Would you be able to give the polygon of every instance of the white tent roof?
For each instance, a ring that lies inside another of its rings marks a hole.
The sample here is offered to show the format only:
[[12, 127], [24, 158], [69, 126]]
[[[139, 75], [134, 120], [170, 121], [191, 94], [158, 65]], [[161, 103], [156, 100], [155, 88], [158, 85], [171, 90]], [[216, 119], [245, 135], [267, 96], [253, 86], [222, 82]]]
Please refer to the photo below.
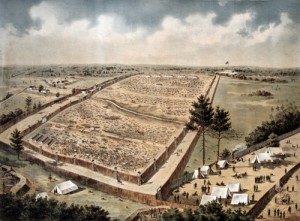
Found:
[[210, 167], [208, 166], [202, 166], [200, 170], [201, 173], [205, 175], [208, 175], [210, 170]]
[[213, 187], [211, 195], [214, 196], [216, 196], [218, 198], [227, 199], [228, 196], [232, 196], [230, 194], [229, 188], [225, 187]]
[[239, 183], [228, 183], [226, 187], [230, 189], [229, 190], [231, 193], [236, 192], [240, 192], [241, 188], [241, 184]]
[[197, 179], [199, 176], [199, 171], [200, 170], [196, 169], [193, 174], [192, 178], [195, 179]]
[[248, 194], [233, 194], [232, 200], [231, 201], [231, 205], [236, 205], [243, 204], [248, 205], [249, 200], [248, 199]]
[[273, 162], [273, 161], [269, 154], [267, 153], [258, 153], [258, 155], [257, 153], [253, 159], [252, 159], [251, 163], [256, 163], [254, 162], [260, 163], [269, 162]]
[[217, 198], [216, 196], [207, 195], [203, 195], [201, 199], [200, 205], [204, 205], [208, 203], [209, 202], [211, 202], [218, 199]]
[[271, 156], [279, 155], [283, 155], [284, 153], [281, 147], [268, 147], [265, 153], [269, 154]]
[[221, 168], [225, 168], [226, 165], [229, 165], [227, 161], [225, 160], [221, 160], [217, 162], [217, 165]]
[[47, 193], [48, 192], [40, 192], [42, 193], [38, 193], [36, 196], [36, 200], [40, 198], [43, 198], [48, 199], [49, 197]]
[[55, 191], [59, 194], [67, 194], [76, 190], [78, 190], [78, 186], [69, 180], [70, 181], [66, 181], [62, 183], [56, 185], [52, 191], [52, 192], [56, 192]]

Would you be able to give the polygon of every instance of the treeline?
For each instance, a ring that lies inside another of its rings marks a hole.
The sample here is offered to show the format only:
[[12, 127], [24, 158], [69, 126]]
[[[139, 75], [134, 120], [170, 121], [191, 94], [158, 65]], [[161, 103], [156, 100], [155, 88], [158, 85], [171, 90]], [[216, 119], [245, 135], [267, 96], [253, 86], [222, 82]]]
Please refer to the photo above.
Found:
[[190, 209], [186, 209], [185, 208], [183, 212], [181, 212], [176, 208], [172, 208], [163, 213], [162, 217], [164, 221], [218, 221], [252, 221], [253, 219], [249, 216], [247, 216], [245, 211], [242, 212], [241, 209], [235, 210], [234, 211], [230, 209], [224, 210], [221, 204], [218, 203], [214, 201], [210, 203], [209, 203], [204, 206], [202, 205], [194, 211]]
[[[268, 140], [269, 135], [273, 133], [274, 134], [278, 135], [278, 136], [296, 129], [300, 127], [300, 112], [299, 107], [291, 103], [285, 107], [282, 105], [281, 107], [277, 107], [276, 109], [277, 113], [276, 112], [274, 117], [272, 113], [270, 117], [271, 118], [269, 121], [265, 121], [247, 136], [245, 139], [247, 146], [249, 146]], [[275, 111], [273, 108], [271, 111]]]
[[16, 118], [24, 113], [22, 109], [18, 108], [16, 109], [14, 110], [16, 111], [12, 111], [7, 114], [2, 114], [0, 118], [0, 125], [3, 125], [11, 121], [12, 120], [16, 119]]
[[95, 220], [107, 221], [111, 220], [107, 211], [98, 206], [90, 205], [92, 206], [81, 206], [73, 204], [69, 206], [65, 203], [52, 199], [48, 199], [41, 198], [37, 199], [32, 195], [27, 195], [23, 197], [18, 197], [10, 193], [6, 194], [0, 196], [0, 216], [1, 220], [13, 221], [24, 220], [29, 220], [36, 221], [34, 220], [71, 221], [86, 221]]

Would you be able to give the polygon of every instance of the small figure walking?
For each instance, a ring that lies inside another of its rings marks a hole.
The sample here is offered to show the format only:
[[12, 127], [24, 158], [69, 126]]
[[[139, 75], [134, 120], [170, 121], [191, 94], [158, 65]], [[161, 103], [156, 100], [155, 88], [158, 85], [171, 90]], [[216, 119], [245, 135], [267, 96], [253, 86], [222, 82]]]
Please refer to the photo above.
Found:
[[268, 212], [268, 216], [270, 216], [271, 211], [269, 207]]
[[291, 206], [288, 207], [288, 212], [291, 213]]
[[296, 202], [295, 207], [296, 211], [298, 207], [297, 203]]

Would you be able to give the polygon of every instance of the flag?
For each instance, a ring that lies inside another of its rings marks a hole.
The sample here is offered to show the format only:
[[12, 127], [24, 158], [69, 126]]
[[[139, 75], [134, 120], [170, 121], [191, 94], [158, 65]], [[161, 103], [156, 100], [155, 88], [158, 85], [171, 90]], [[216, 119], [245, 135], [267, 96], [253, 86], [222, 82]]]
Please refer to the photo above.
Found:
[[229, 64], [229, 60], [228, 62], [227, 60], [225, 64]]

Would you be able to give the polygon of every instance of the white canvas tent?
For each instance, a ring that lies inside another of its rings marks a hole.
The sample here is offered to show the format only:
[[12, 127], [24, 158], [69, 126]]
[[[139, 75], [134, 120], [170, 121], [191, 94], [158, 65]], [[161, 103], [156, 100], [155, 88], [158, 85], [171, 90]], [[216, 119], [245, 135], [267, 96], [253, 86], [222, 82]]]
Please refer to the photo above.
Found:
[[271, 157], [268, 153], [260, 153], [256, 154], [254, 158], [253, 158], [251, 162], [252, 164], [255, 163], [260, 163], [273, 162], [272, 158]]
[[231, 201], [231, 205], [239, 205], [241, 204], [248, 205], [249, 200], [248, 198], [248, 194], [233, 194], [232, 200]]
[[268, 147], [265, 153], [269, 154], [271, 157], [274, 156], [279, 156], [284, 155], [284, 153], [281, 147]]
[[241, 184], [239, 183], [228, 183], [226, 187], [229, 189], [230, 193], [236, 193], [241, 191]]
[[36, 198], [36, 200], [40, 198], [45, 199], [49, 199], [49, 197], [47, 193], [48, 192], [42, 192], [37, 194], [35, 200]]
[[209, 175], [210, 171], [210, 167], [208, 166], [202, 166], [200, 170], [200, 172], [201, 174], [206, 176]]
[[211, 195], [214, 196], [216, 196], [218, 198], [227, 199], [229, 195], [230, 197], [231, 195], [229, 189], [230, 188], [224, 187], [213, 187]]
[[208, 203], [209, 202], [216, 201], [217, 199], [217, 197], [215, 196], [207, 195], [203, 195], [201, 199], [200, 205], [204, 205]]
[[52, 191], [53, 193], [57, 193], [62, 195], [63, 194], [67, 194], [72, 192], [76, 190], [78, 190], [78, 186], [69, 180], [70, 181], [66, 181], [62, 183], [58, 184], [54, 187]]
[[223, 169], [227, 167], [228, 165], [229, 167], [229, 163], [225, 160], [221, 160], [217, 162], [217, 166], [221, 169]]
[[195, 179], [199, 178], [199, 171], [200, 170], [196, 169], [193, 174], [192, 178]]

